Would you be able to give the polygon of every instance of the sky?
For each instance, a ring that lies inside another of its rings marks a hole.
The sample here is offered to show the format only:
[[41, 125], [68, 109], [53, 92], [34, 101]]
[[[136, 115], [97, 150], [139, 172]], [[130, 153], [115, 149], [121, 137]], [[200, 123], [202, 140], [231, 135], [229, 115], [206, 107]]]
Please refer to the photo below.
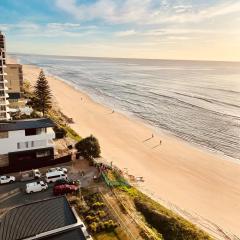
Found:
[[240, 0], [0, 0], [0, 29], [7, 37], [7, 52], [22, 53], [79, 56], [106, 57], [164, 59], [188, 59], [234, 61], [240, 61]]

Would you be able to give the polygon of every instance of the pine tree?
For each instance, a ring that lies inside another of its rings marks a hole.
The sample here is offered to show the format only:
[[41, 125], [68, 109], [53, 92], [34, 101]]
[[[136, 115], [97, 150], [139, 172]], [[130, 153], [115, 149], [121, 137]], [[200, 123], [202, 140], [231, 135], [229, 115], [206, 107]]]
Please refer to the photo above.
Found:
[[51, 91], [44, 73], [43, 70], [41, 70], [37, 81], [35, 86], [34, 95], [34, 108], [39, 111], [42, 112], [43, 116], [44, 116], [47, 111], [52, 107], [52, 96]]

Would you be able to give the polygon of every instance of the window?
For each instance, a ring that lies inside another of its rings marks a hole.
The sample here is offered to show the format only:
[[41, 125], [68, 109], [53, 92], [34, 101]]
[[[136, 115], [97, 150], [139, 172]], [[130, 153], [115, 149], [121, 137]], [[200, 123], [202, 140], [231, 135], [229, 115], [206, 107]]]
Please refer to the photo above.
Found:
[[48, 179], [59, 178], [61, 176], [59, 175], [55, 175], [53, 176], [47, 177]]
[[2, 105], [0, 105], [0, 111], [6, 111], [6, 106]]
[[0, 139], [3, 138], [8, 138], [8, 131], [3, 131], [5, 132], [0, 132]]
[[0, 117], [2, 118], [6, 118], [6, 113], [4, 112], [0, 112]]
[[31, 142], [18, 142], [17, 145], [17, 149], [21, 149], [30, 148], [31, 147], [31, 143], [30, 145]]
[[51, 154], [50, 150], [40, 150], [42, 151], [37, 151], [36, 156], [37, 158], [50, 156]]
[[27, 136], [36, 135], [37, 133], [37, 129], [35, 128], [31, 128], [33, 129], [25, 129], [25, 136]]

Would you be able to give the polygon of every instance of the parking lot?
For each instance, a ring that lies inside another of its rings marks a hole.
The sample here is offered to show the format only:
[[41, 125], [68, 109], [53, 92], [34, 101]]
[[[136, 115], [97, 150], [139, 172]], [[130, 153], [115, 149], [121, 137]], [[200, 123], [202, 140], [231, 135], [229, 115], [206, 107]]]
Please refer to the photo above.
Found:
[[[25, 192], [26, 184], [37, 180], [24, 181], [24, 182], [19, 181], [19, 173], [14, 174], [7, 174], [10, 175], [14, 175], [16, 178], [16, 182], [10, 184], [6, 184], [0, 185], [0, 216], [6, 211], [16, 206], [29, 203], [35, 201], [41, 200], [46, 198], [53, 197], [53, 183], [48, 184], [48, 189], [45, 191], [28, 194]], [[69, 179], [76, 180], [80, 180], [81, 187], [86, 187], [93, 182], [93, 176], [97, 175], [97, 170], [93, 167], [88, 166], [87, 162], [81, 161], [83, 162], [78, 162], [70, 164], [62, 165], [60, 166], [68, 168], [68, 172], [67, 174]], [[46, 173], [48, 168], [39, 169], [42, 175]], [[82, 171], [84, 171], [84, 175], [82, 177]], [[44, 181], [44, 176], [43, 179]]]

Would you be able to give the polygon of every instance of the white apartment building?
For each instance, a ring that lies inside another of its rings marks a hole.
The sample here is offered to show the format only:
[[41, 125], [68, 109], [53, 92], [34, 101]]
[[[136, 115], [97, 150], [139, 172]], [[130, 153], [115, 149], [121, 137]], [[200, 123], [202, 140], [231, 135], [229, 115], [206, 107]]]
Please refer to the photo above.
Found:
[[9, 167], [26, 166], [30, 167], [40, 161], [50, 160], [54, 158], [54, 145], [53, 140], [55, 137], [55, 132], [53, 131], [54, 123], [50, 119], [44, 118], [39, 119], [30, 119], [5, 122], [0, 123], [0, 167], [4, 167], [11, 166]]
[[6, 67], [6, 62], [5, 43], [5, 36], [0, 32], [0, 121], [2, 120], [6, 120], [10, 119], [10, 115], [8, 113], [9, 108], [8, 107], [9, 103], [7, 99], [9, 97], [7, 91], [8, 89], [6, 85], [7, 84], [7, 80], [5, 78], [6, 74], [4, 70]]

